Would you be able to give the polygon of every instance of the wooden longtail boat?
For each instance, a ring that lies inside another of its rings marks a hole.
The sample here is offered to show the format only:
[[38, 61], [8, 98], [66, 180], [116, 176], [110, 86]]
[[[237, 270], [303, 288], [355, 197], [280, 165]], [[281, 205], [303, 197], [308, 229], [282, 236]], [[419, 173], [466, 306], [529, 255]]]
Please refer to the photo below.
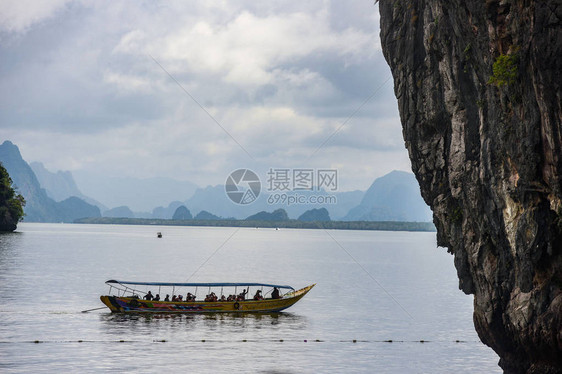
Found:
[[[104, 282], [110, 286], [108, 295], [100, 296], [101, 301], [114, 313], [204, 313], [227, 312], [233, 313], [248, 312], [279, 312], [293, 305], [311, 290], [315, 284], [296, 290], [292, 286], [257, 283], [175, 283], [153, 282], [135, 282], [112, 280]], [[187, 293], [188, 290], [194, 292], [194, 301], [178, 301], [146, 300], [147, 294], [153, 290], [159, 295]], [[211, 301], [197, 300], [197, 292], [202, 290], [208, 291], [208, 297], [212, 290], [220, 291], [221, 296], [230, 291], [234, 291], [235, 299], [230, 301]], [[251, 292], [259, 291], [263, 298], [255, 301]], [[242, 295], [236, 292], [242, 290]]]

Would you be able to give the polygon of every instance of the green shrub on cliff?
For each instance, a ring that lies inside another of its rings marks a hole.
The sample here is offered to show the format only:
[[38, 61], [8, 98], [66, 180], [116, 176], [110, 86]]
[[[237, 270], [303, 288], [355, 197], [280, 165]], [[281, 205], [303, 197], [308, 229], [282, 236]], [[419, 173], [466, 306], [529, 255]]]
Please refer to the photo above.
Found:
[[506, 85], [510, 85], [516, 81], [518, 75], [518, 71], [517, 66], [518, 59], [516, 54], [509, 54], [507, 55], [501, 54], [496, 60], [493, 65], [493, 74], [490, 78], [488, 82], [489, 84], [493, 84], [499, 87]]
[[15, 231], [17, 224], [24, 216], [23, 208], [25, 204], [25, 200], [21, 194], [16, 194], [16, 192], [12, 186], [12, 181], [7, 171], [0, 162], [0, 231]]

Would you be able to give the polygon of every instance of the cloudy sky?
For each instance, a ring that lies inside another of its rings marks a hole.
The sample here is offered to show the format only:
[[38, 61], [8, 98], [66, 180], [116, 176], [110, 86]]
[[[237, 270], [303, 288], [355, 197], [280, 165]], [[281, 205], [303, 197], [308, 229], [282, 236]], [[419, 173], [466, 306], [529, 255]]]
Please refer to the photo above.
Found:
[[263, 174], [269, 168], [338, 168], [340, 190], [366, 189], [374, 179], [396, 169], [410, 171], [410, 164], [404, 147], [390, 72], [383, 58], [380, 45], [378, 7], [371, 1], [159, 1], [134, 1], [0, 0], [0, 141], [7, 139], [17, 143], [26, 161], [42, 161], [48, 169], [131, 177], [168, 177], [191, 181], [201, 186], [223, 184], [233, 169], [249, 168]]

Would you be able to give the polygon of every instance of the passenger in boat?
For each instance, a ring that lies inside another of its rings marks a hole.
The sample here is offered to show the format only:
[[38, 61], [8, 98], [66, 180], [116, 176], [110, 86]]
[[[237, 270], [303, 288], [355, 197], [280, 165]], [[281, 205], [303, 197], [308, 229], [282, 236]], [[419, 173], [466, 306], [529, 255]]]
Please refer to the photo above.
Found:
[[157, 293], [153, 299], [155, 301], [160, 301], [160, 295], [158, 294]]
[[174, 302], [178, 301], [177, 297], [178, 296], [174, 295], [172, 297], [172, 302]]
[[169, 296], [169, 294], [167, 294], [164, 300], [164, 301], [169, 302], [170, 301]]
[[244, 301], [247, 293], [247, 290], [243, 290], [243, 292], [238, 295], [237, 300], [238, 301]]
[[220, 301], [223, 302], [225, 302], [226, 301], [226, 297], [223, 295], [221, 295]]
[[153, 296], [150, 290], [149, 290], [147, 294], [144, 297], [144, 299], [149, 301], [152, 300], [153, 300]]
[[211, 292], [211, 294], [208, 294], [205, 299], [206, 302], [217, 302], [218, 300], [218, 298], [214, 292]]
[[183, 300], [183, 296], [182, 295], [178, 295], [177, 300], [177, 301], [182, 302]]
[[257, 301], [258, 300], [262, 300], [263, 298], [261, 294], [261, 290], [257, 290], [256, 294], [255, 294], [253, 299]]
[[193, 301], [195, 301], [195, 297], [196, 296], [192, 295], [189, 291], [186, 296], [186, 302]]
[[276, 287], [274, 287], [274, 288], [271, 295], [272, 299], [279, 299], [280, 297], [280, 293], [278, 288]]
[[227, 301], [235, 301], [236, 298], [235, 295], [230, 295], [227, 297]]

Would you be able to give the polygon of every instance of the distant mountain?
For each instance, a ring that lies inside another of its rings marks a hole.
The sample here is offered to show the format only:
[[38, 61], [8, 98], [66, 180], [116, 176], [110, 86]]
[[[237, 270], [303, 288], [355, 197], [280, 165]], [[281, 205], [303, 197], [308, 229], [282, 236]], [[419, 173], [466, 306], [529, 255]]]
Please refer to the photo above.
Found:
[[349, 211], [352, 208], [358, 205], [361, 201], [365, 193], [364, 191], [356, 190], [354, 191], [338, 192], [333, 195], [337, 198], [337, 204], [323, 205], [319, 206], [328, 210], [330, 216], [335, 220], [339, 220], [345, 216]]
[[78, 197], [72, 196], [58, 203], [58, 208], [60, 216], [60, 220], [64, 222], [72, 222], [76, 219], [92, 217], [100, 217], [100, 212], [97, 206], [86, 203]]
[[84, 194], [93, 198], [107, 206], [120, 206], [125, 205], [134, 211], [139, 212], [151, 212], [155, 207], [166, 206], [172, 201], [184, 201], [192, 196], [197, 187], [195, 184], [187, 181], [182, 181], [170, 178], [151, 178], [143, 179], [128, 177], [109, 177], [105, 175], [92, 174], [81, 171], [75, 171], [73, 175], [77, 185]]
[[172, 217], [173, 220], [189, 220], [193, 218], [191, 212], [183, 205], [181, 205], [181, 206], [177, 208]]
[[19, 192], [23, 195], [26, 201], [26, 205], [24, 209], [25, 215], [24, 220], [30, 222], [71, 222], [79, 218], [84, 218], [84, 213], [89, 211], [90, 217], [99, 217], [101, 216], [98, 208], [78, 198], [58, 203], [47, 196], [45, 189], [41, 188], [38, 180], [30, 166], [23, 159], [17, 146], [9, 141], [5, 141], [0, 147], [0, 160], [6, 168]]
[[174, 213], [178, 207], [179, 207], [184, 204], [183, 203], [179, 201], [173, 201], [166, 207], [162, 207], [160, 206], [153, 209], [152, 212], [151, 216], [148, 218], [167, 219], [171, 219], [174, 214]]
[[152, 213], [150, 212], [133, 212], [134, 216], [134, 218], [152, 218]]
[[185, 201], [185, 205], [191, 210], [189, 211], [197, 212], [205, 210], [224, 217], [228, 216], [232, 216], [239, 219], [247, 216], [256, 212], [256, 208], [252, 207], [257, 201], [255, 203], [246, 205], [237, 205], [230, 200], [227, 196], [223, 185], [218, 185], [214, 186], [208, 186], [204, 188], [197, 188], [192, 197]]
[[45, 168], [41, 162], [33, 162], [29, 164], [37, 178], [40, 184], [46, 191], [49, 197], [50, 197], [56, 201], [61, 201], [71, 196], [78, 196], [82, 194], [78, 189], [72, 177], [72, 174], [68, 171], [59, 171], [56, 173], [51, 172]]
[[41, 162], [33, 162], [29, 164], [37, 178], [42, 188], [44, 188], [48, 196], [56, 201], [61, 201], [73, 196], [78, 197], [90, 204], [98, 206], [103, 211], [108, 209], [106, 206], [95, 200], [84, 195], [78, 188], [70, 171], [58, 171], [55, 173], [47, 170]]
[[129, 207], [125, 206], [120, 206], [104, 211], [103, 214], [104, 217], [123, 218], [135, 218], [135, 214], [134, 213]]
[[278, 209], [270, 213], [265, 211], [262, 211], [256, 214], [250, 216], [245, 219], [245, 220], [250, 221], [288, 221], [289, 219], [287, 212], [283, 209]]
[[366, 192], [360, 204], [349, 211], [349, 213], [342, 219], [348, 221], [409, 221], [426, 222], [432, 220], [432, 213], [421, 197], [419, 186], [413, 174], [400, 171], [394, 171], [384, 176], [376, 179]]
[[345, 216], [350, 209], [359, 204], [364, 193], [360, 191], [343, 192], [329, 193], [325, 191], [305, 191], [287, 192], [287, 195], [297, 194], [300, 196], [307, 198], [311, 196], [333, 197], [334, 200], [325, 199], [328, 202], [321, 204], [317, 203], [311, 204], [289, 204], [285, 201], [278, 199], [273, 201], [278, 204], [268, 204], [268, 197], [274, 196], [265, 191], [261, 193], [256, 201], [250, 204], [244, 205], [239, 205], [232, 202], [226, 194], [224, 185], [217, 185], [197, 189], [191, 198], [185, 201], [185, 204], [192, 212], [204, 210], [212, 212], [217, 215], [223, 217], [233, 217], [237, 219], [243, 219], [248, 216], [260, 211], [268, 211], [281, 208], [285, 210], [290, 218], [297, 218], [306, 211], [315, 208], [324, 208], [328, 210], [329, 214], [337, 219]]
[[29, 165], [23, 159], [19, 151], [18, 147], [9, 141], [5, 141], [0, 147], [0, 160], [10, 175], [16, 188], [24, 197], [26, 201], [26, 205], [24, 209], [25, 214], [24, 221], [37, 222], [57, 222], [57, 213], [56, 202], [47, 196], [45, 190], [42, 190], [36, 177]]
[[299, 221], [310, 222], [324, 222], [331, 221], [329, 213], [325, 208], [321, 208], [319, 209], [312, 209], [305, 212], [300, 216], [298, 218]]
[[196, 220], [218, 220], [223, 219], [207, 211], [203, 210], [197, 214], [194, 218]]

